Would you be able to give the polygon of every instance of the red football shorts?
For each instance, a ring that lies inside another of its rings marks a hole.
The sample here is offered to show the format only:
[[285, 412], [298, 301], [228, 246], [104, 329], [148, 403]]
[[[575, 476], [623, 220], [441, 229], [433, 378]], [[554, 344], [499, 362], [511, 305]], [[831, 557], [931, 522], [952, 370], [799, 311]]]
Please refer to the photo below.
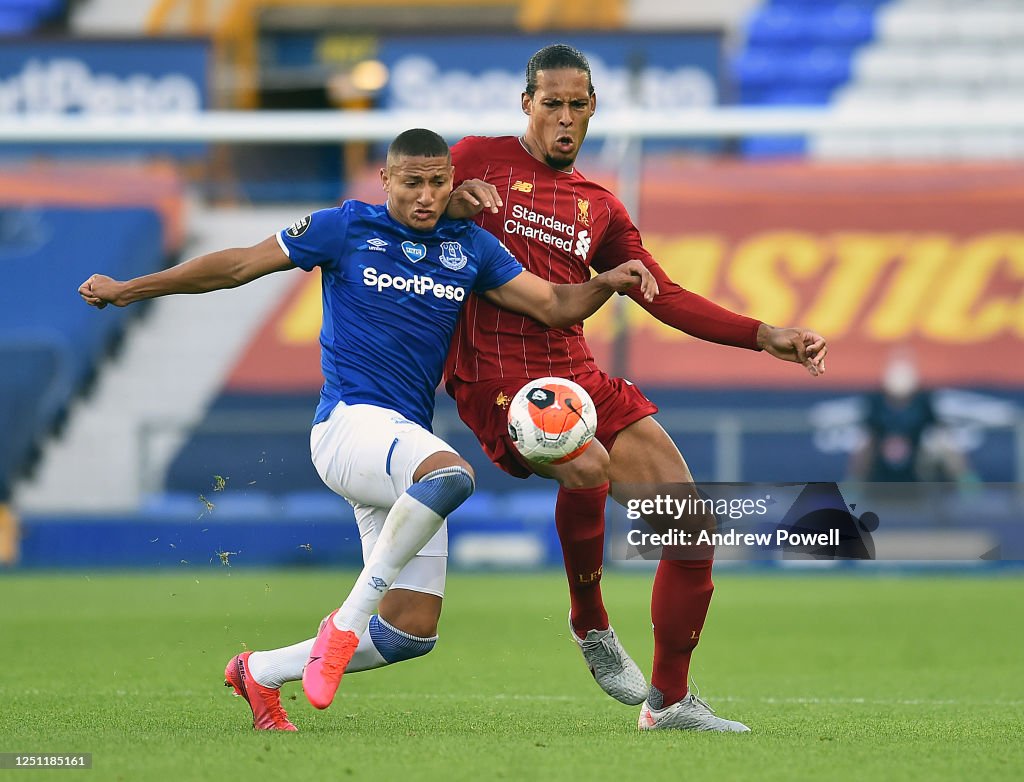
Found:
[[[505, 378], [467, 382], [453, 377], [446, 386], [456, 402], [460, 417], [475, 434], [488, 458], [504, 471], [518, 478], [526, 478], [533, 474], [528, 465], [515, 448], [508, 432], [507, 413], [509, 403], [514, 395], [531, 378]], [[599, 370], [572, 378], [590, 394], [595, 404], [598, 420], [596, 439], [610, 452], [618, 433], [634, 422], [658, 412], [658, 408], [635, 386], [620, 378], [613, 378]]]

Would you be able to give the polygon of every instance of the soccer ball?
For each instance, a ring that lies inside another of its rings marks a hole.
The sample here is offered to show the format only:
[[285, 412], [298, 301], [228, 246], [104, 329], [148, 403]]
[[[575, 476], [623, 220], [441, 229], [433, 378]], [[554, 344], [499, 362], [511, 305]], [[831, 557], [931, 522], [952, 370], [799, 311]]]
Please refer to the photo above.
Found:
[[528, 382], [514, 395], [508, 410], [508, 432], [517, 450], [526, 460], [540, 464], [561, 464], [576, 458], [588, 447], [596, 432], [597, 420], [595, 405], [587, 392], [579, 385], [569, 380], [556, 377], [546, 377]]

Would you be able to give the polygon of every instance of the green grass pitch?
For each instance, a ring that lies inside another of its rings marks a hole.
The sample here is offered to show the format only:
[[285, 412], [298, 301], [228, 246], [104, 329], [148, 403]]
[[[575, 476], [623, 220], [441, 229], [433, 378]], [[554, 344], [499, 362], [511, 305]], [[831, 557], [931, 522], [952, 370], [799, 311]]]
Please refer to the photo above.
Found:
[[[567, 634], [565, 592], [561, 574], [506, 575], [456, 573], [451, 576], [439, 643], [434, 653], [417, 661], [346, 677], [332, 708], [319, 713], [307, 704], [298, 684], [285, 685], [284, 702], [300, 734], [255, 734], [246, 705], [221, 684], [225, 662], [239, 650], [268, 648], [304, 639], [347, 589], [353, 573], [254, 571], [219, 566], [158, 573], [0, 574], [0, 752], [92, 752], [92, 771], [33, 771], [33, 778], [81, 774], [96, 780], [294, 780], [665, 779], [854, 780], [1019, 779], [1024, 777], [1024, 624], [1021, 620], [1024, 579], [1018, 576], [854, 576], [832, 573], [769, 576], [723, 571], [693, 671], [702, 694], [722, 715], [742, 720], [754, 729], [749, 736], [635, 732], [638, 708], [619, 705], [598, 691]], [[605, 596], [617, 631], [642, 668], [649, 672], [652, 647], [648, 608], [650, 574], [612, 574], [605, 578]]]

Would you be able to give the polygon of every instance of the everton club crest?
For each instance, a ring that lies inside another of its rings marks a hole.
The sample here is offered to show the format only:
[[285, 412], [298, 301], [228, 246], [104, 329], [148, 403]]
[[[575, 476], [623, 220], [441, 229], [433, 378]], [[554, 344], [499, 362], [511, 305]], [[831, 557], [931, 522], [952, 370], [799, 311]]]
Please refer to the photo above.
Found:
[[440, 263], [452, 271], [457, 271], [466, 266], [468, 259], [464, 252], [460, 243], [456, 241], [450, 242], [442, 242], [440, 246]]

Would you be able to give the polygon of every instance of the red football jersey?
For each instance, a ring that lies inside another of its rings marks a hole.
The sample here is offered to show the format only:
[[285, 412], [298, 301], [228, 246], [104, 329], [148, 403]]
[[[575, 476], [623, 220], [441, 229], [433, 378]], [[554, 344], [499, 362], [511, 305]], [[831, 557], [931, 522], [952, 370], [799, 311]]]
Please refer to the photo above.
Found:
[[[500, 239], [527, 270], [554, 283], [580, 283], [589, 280], [591, 267], [601, 273], [631, 259], [641, 260], [656, 278], [660, 290], [653, 303], [644, 302], [637, 287], [627, 294], [660, 321], [703, 340], [756, 350], [759, 321], [731, 312], [673, 283], [643, 246], [641, 236], [618, 198], [574, 169], [571, 173], [556, 171], [528, 153], [518, 137], [466, 137], [452, 148], [456, 185], [467, 179], [483, 179], [496, 187], [504, 205], [497, 215], [483, 210], [476, 218], [478, 224]], [[496, 307], [481, 297], [470, 295], [460, 315], [445, 368], [445, 377], [471, 381], [501, 378], [555, 376], [571, 378], [598, 369], [580, 324], [567, 329], [549, 329], [531, 318]]]
[[[527, 270], [554, 283], [582, 283], [591, 278], [590, 267], [602, 272], [634, 257], [654, 265], [626, 211], [615, 196], [574, 169], [571, 173], [557, 171], [531, 156], [517, 137], [466, 137], [452, 148], [456, 185], [466, 179], [482, 179], [496, 186], [504, 204], [497, 215], [483, 210], [476, 219], [481, 226], [500, 239]], [[573, 376], [598, 369], [584, 337], [582, 323], [567, 329], [550, 329], [531, 318], [499, 308], [474, 294], [466, 302], [453, 339], [445, 374], [469, 381], [506, 377]]]

